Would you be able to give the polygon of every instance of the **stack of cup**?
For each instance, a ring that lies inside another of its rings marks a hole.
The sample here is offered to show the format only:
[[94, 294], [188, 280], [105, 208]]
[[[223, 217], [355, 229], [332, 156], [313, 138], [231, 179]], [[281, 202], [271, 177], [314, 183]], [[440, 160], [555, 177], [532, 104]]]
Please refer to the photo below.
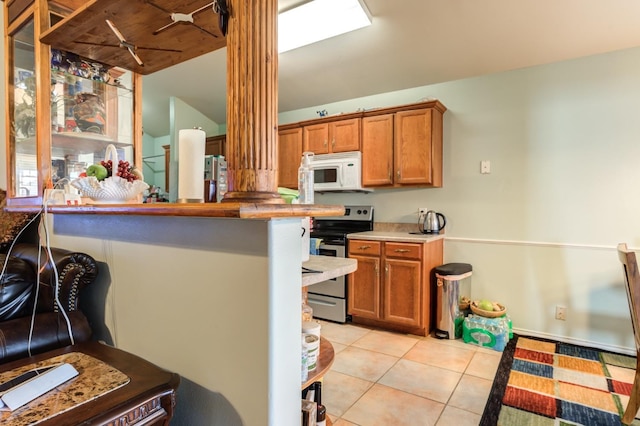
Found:
[[306, 345], [307, 355], [307, 361], [308, 371], [312, 371], [317, 367], [317, 363], [320, 352], [320, 333], [321, 325], [314, 321], [302, 321], [302, 332], [304, 344]]

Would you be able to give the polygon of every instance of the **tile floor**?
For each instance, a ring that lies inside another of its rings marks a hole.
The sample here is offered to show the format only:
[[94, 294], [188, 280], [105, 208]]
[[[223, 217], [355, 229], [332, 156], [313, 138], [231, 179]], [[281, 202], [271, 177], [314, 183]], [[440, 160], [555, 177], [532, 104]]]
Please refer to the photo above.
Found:
[[455, 426], [478, 425], [501, 357], [502, 353], [464, 343], [460, 340], [445, 340], [383, 331], [350, 324], [342, 324], [320, 321], [322, 325], [321, 334], [333, 344], [336, 356], [330, 371], [325, 375], [323, 383], [323, 402], [335, 426], [404, 426], [450, 425]]

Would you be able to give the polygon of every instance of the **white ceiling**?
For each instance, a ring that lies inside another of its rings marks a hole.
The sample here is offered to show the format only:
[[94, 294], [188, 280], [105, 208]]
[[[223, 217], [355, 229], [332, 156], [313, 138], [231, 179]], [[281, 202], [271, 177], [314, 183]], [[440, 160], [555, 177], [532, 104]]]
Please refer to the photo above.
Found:
[[[373, 17], [373, 26], [279, 55], [279, 111], [288, 111], [348, 99], [486, 74], [640, 46], [640, 0], [364, 0]], [[226, 123], [226, 49], [222, 49], [143, 77], [143, 124], [145, 132], [156, 137], [169, 134], [169, 97], [175, 95], [217, 123]], [[305, 0], [280, 0], [279, 7], [281, 11]]]

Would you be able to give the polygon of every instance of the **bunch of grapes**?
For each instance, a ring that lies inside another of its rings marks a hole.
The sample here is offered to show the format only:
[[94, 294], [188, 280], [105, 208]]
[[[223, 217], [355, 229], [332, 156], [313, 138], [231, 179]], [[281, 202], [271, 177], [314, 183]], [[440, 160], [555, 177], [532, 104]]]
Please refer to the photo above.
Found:
[[109, 160], [105, 161], [103, 160], [99, 163], [106, 168], [108, 172], [107, 177], [111, 177], [112, 175], [112, 160]]
[[[115, 175], [127, 180], [129, 182], [139, 179], [138, 175], [134, 173], [134, 169], [128, 161], [119, 160], [117, 168]], [[108, 171], [108, 177], [113, 176], [113, 164], [112, 160], [101, 161], [101, 163]]]
[[139, 179], [137, 175], [133, 173], [133, 168], [128, 161], [119, 160], [118, 164], [118, 168], [117, 175], [130, 182], [135, 181], [133, 180]]

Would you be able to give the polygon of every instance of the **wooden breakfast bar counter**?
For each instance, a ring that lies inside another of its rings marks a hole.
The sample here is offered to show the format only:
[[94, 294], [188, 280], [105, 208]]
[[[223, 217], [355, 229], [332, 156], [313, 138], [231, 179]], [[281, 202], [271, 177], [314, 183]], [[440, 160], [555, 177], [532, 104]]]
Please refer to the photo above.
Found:
[[[338, 205], [313, 205], [241, 203], [230, 202], [228, 203], [150, 203], [146, 204], [140, 203], [108, 204], [86, 204], [69, 206], [65, 205], [47, 205], [47, 212], [55, 214], [110, 215], [125, 215], [201, 217], [226, 218], [253, 219], [262, 219], [292, 217], [321, 216], [335, 216], [344, 214], [344, 206]], [[27, 205], [8, 205], [5, 210], [17, 212], [38, 212], [42, 206]]]
[[[300, 425], [300, 336], [300, 306], [304, 285], [335, 268], [320, 257], [301, 262], [301, 218], [308, 216], [331, 216], [344, 214], [344, 206], [234, 203], [200, 204], [153, 204], [110, 204], [70, 206], [48, 206], [45, 222], [50, 230], [50, 245], [91, 254], [99, 263], [101, 279], [85, 300], [97, 308], [90, 322], [102, 325], [95, 336], [181, 376], [174, 419], [180, 424], [190, 424], [235, 425], [244, 424], [290, 426]], [[324, 272], [301, 274], [301, 266]], [[337, 268], [346, 273], [356, 265], [346, 264]], [[332, 359], [330, 355], [321, 365], [330, 366]], [[12, 211], [27, 207], [9, 206]], [[327, 347], [324, 356], [334, 352]]]

